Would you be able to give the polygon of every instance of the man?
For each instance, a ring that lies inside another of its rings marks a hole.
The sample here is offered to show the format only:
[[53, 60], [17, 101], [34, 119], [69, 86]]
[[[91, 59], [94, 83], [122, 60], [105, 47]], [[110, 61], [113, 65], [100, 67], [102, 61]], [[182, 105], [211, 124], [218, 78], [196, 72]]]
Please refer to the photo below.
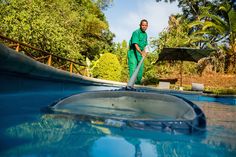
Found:
[[[147, 35], [146, 31], [148, 26], [148, 21], [144, 19], [140, 21], [140, 28], [133, 32], [132, 35], [132, 36], [129, 42], [128, 60], [129, 74], [130, 79], [142, 57], [145, 57], [147, 53], [145, 52], [145, 48], [147, 45]], [[134, 83], [138, 84], [141, 84], [141, 81], [143, 73], [144, 67], [144, 63], [142, 63], [142, 64], [139, 71], [136, 82]]]

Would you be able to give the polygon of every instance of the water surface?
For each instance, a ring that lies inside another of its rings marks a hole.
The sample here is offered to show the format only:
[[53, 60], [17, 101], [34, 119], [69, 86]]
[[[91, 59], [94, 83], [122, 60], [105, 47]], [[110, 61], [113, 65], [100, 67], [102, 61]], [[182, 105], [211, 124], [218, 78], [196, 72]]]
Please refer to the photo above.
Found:
[[196, 102], [203, 110], [207, 118], [207, 131], [203, 134], [197, 134], [191, 135], [149, 130], [139, 130], [132, 128], [112, 127], [101, 125], [95, 122], [85, 122], [63, 116], [41, 112], [42, 108], [52, 103], [57, 99], [63, 96], [59, 93], [29, 93], [27, 94], [22, 94], [0, 95], [0, 156], [60, 156], [101, 157], [109, 157], [140, 156], [144, 157], [169, 156], [195, 156], [230, 157], [236, 156], [236, 106], [232, 105], [227, 105], [211, 102]]

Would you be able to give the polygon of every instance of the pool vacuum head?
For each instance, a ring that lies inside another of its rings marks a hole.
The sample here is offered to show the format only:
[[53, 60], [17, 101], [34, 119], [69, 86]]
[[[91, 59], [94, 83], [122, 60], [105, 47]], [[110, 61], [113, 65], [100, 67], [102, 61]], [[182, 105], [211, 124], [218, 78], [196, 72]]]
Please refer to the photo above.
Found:
[[116, 91], [103, 91], [87, 92], [74, 95], [61, 100], [54, 104], [50, 108], [54, 113], [67, 115], [91, 121], [99, 121], [99, 124], [101, 124], [119, 127], [133, 127], [139, 129], [150, 129], [175, 132], [191, 133], [205, 130], [206, 124], [205, 116], [201, 109], [196, 105], [186, 99], [171, 95], [136, 91], [118, 90]]

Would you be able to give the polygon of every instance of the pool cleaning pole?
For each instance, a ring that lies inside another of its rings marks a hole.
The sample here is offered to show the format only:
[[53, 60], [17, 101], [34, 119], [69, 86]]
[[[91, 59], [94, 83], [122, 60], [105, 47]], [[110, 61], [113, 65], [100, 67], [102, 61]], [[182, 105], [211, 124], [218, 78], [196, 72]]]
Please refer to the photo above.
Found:
[[[138, 73], [143, 62], [145, 58], [146, 57], [142, 57], [142, 58], [135, 70], [130, 79], [127, 85], [128, 90], [129, 89], [132, 89], [136, 80]], [[145, 52], [148, 53], [149, 51], [149, 47], [146, 46], [145, 48]]]

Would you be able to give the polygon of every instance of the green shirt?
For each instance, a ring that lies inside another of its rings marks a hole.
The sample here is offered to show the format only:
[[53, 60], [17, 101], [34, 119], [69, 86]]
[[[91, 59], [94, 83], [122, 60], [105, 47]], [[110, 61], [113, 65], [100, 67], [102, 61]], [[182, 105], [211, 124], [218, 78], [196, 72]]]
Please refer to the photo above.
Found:
[[146, 45], [147, 47], [148, 42], [147, 44], [147, 33], [142, 31], [140, 28], [138, 29], [132, 33], [132, 36], [129, 42], [129, 46], [131, 48], [129, 49], [136, 50], [134, 44], [138, 44], [138, 45], [142, 52], [144, 49]]

